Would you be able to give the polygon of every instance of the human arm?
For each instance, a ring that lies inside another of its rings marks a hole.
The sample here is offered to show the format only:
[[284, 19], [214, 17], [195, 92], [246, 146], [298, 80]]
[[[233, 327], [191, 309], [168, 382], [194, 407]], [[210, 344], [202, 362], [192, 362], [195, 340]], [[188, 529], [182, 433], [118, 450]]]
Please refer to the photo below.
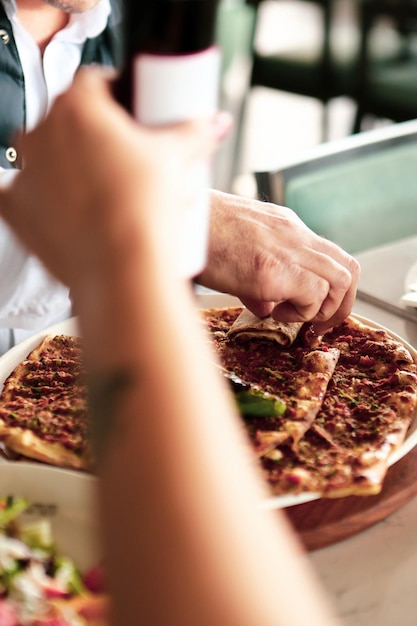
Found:
[[262, 317], [272, 313], [276, 319], [288, 321], [314, 321], [319, 331], [341, 322], [350, 312], [355, 298], [360, 269], [356, 260], [336, 245], [312, 232], [289, 208], [220, 192], [213, 191], [209, 256], [207, 267], [197, 280], [204, 286], [238, 296], [257, 315]]
[[7, 220], [59, 278], [71, 287], [79, 314], [92, 386], [110, 400], [109, 431], [103, 433], [96, 405], [95, 437], [99, 453], [100, 512], [114, 606], [113, 625], [151, 624], [215, 626], [242, 625], [329, 626], [336, 623], [307, 560], [282, 514], [263, 511], [261, 507], [265, 494], [229, 393], [212, 363], [213, 355], [203, 333], [188, 284], [178, 279], [174, 270], [172, 233], [184, 199], [183, 193], [194, 156], [212, 143], [208, 127], [187, 125], [163, 132], [140, 129], [114, 104], [95, 74], [83, 73], [68, 94], [58, 100], [47, 122], [22, 142], [27, 166], [14, 187], [0, 195], [0, 206]]

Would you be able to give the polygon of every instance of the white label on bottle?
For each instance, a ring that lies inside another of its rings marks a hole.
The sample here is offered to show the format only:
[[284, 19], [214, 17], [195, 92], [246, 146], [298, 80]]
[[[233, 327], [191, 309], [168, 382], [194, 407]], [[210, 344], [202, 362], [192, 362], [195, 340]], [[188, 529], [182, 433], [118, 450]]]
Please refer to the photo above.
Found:
[[[159, 125], [212, 116], [218, 108], [218, 84], [220, 64], [220, 50], [214, 46], [203, 51], [187, 55], [171, 56], [161, 56], [146, 54], [141, 54], [136, 57], [134, 65], [134, 96], [133, 109], [135, 117], [142, 123], [150, 125]], [[200, 190], [197, 203], [185, 218], [178, 237], [178, 250], [179, 272], [181, 276], [190, 277], [197, 275], [204, 269], [206, 263], [210, 213], [209, 206], [210, 169], [206, 163], [196, 166], [196, 180], [191, 184], [199, 184]]]

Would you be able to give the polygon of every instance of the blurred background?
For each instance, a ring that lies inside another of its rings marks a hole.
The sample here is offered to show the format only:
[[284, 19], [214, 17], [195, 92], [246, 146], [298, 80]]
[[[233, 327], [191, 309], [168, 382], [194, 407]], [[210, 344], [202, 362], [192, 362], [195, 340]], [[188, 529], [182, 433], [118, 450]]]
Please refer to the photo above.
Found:
[[215, 166], [214, 187], [252, 197], [256, 194], [252, 172], [282, 166], [317, 144], [382, 125], [417, 118], [417, 0], [221, 0], [218, 25], [218, 39], [223, 51], [223, 67], [221, 85], [221, 107], [234, 113], [235, 128], [219, 153]]

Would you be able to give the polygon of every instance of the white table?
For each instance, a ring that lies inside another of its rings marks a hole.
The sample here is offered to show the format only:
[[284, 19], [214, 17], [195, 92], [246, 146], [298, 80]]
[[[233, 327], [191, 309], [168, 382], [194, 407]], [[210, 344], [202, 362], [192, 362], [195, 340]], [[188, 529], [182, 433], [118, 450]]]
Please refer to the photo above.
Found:
[[[390, 517], [363, 532], [336, 544], [310, 553], [312, 562], [329, 593], [344, 624], [348, 626], [417, 626], [417, 498], [414, 498]], [[361, 289], [385, 300], [397, 305], [404, 290], [405, 275], [413, 263], [417, 261], [417, 236], [356, 255], [362, 266], [360, 285]], [[385, 326], [417, 347], [417, 325], [366, 303], [357, 300], [353, 311]]]
[[[417, 235], [403, 240], [367, 251], [357, 255], [362, 271], [359, 286], [361, 290], [397, 306], [401, 306], [400, 299], [404, 292], [406, 275], [411, 266], [417, 262]], [[366, 316], [386, 326], [417, 347], [417, 324], [411, 323], [376, 307], [357, 300], [354, 309], [356, 313]], [[414, 313], [414, 309], [408, 309]]]

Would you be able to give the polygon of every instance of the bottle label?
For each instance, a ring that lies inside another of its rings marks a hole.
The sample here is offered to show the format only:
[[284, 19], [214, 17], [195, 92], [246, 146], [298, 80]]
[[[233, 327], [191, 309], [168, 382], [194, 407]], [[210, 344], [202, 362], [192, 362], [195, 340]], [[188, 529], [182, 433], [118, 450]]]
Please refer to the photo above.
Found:
[[[159, 125], [212, 116], [218, 108], [218, 85], [220, 65], [220, 53], [218, 48], [214, 46], [205, 50], [190, 54], [175, 56], [165, 55], [140, 54], [135, 58], [133, 66], [134, 78], [134, 90], [133, 113], [141, 123], [149, 125]], [[179, 226], [178, 241], [178, 259], [180, 276], [193, 277], [200, 273], [206, 264], [210, 214], [209, 205], [210, 167], [206, 162], [196, 165], [195, 180], [189, 182], [193, 189], [198, 185], [199, 190], [196, 194], [197, 203], [184, 218], [184, 222]]]
[[218, 103], [218, 85], [220, 57], [218, 48], [214, 46], [203, 51], [180, 56], [141, 54], [136, 57], [134, 65], [134, 85], [135, 83], [133, 110], [136, 118], [145, 124], [161, 124], [188, 120], [198, 117], [210, 116], [216, 111]]

